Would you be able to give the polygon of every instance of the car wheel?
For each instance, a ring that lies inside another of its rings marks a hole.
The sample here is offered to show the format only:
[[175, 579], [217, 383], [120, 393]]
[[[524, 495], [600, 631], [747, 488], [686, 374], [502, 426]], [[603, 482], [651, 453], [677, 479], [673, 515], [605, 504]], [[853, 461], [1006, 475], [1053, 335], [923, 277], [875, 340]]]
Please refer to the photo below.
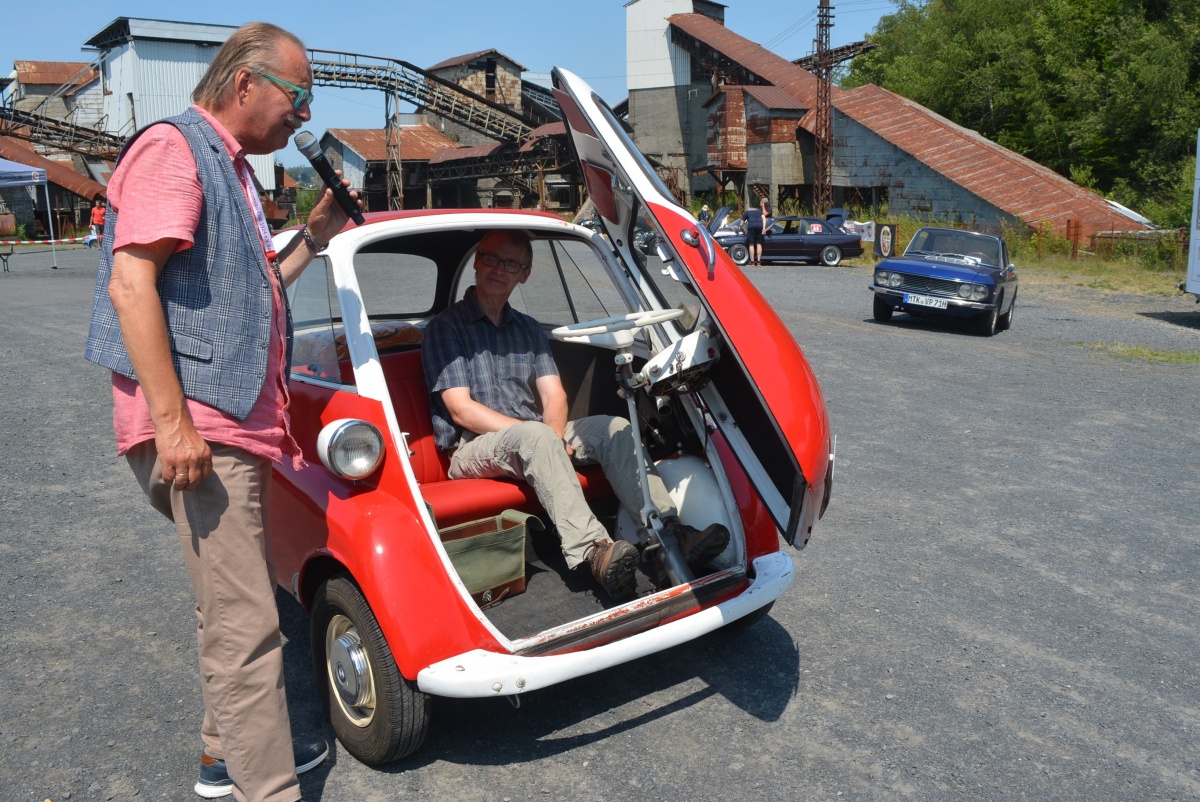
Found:
[[997, 333], [999, 320], [999, 304], [993, 309], [979, 316], [975, 321], [976, 331], [979, 335], [986, 337], [990, 337]]
[[1015, 314], [1017, 298], [1017, 291], [1014, 291], [1012, 301], [1007, 312], [999, 318], [999, 326], [1000, 330], [1010, 330]]
[[747, 247], [743, 244], [735, 244], [729, 247], [728, 252], [733, 261], [740, 266], [745, 265], [749, 260], [749, 252]]
[[820, 255], [820, 260], [823, 265], [828, 266], [837, 266], [842, 261], [842, 252], [837, 246], [829, 245], [822, 249]]
[[339, 574], [322, 584], [313, 601], [311, 648], [316, 682], [328, 704], [332, 726], [343, 746], [361, 762], [371, 765], [385, 764], [409, 755], [423, 744], [428, 733], [432, 701], [400, 673], [376, 619], [357, 585], [348, 574]]
[[873, 297], [873, 314], [875, 321], [884, 322], [890, 321], [893, 315], [894, 311], [893, 307], [887, 303], [876, 293]]

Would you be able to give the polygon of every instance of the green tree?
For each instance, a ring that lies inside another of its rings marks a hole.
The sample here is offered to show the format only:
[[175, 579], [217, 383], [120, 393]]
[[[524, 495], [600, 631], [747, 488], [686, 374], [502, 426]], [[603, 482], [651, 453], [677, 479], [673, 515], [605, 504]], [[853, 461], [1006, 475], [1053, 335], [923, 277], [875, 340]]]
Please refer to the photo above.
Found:
[[841, 82], [846, 88], [874, 82], [1067, 176], [1087, 177], [1094, 187], [1136, 208], [1152, 209], [1164, 221], [1190, 215], [1191, 194], [1181, 209], [1176, 182], [1193, 152], [1200, 121], [1200, 28], [1195, 0], [899, 0], [896, 13], [883, 17], [869, 39], [880, 47], [855, 59]]

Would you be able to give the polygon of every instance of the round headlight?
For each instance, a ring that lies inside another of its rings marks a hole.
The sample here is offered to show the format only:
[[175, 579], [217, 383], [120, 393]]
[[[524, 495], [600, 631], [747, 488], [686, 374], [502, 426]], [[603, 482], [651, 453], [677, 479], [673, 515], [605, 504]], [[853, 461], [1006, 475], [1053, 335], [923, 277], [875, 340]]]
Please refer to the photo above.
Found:
[[885, 271], [880, 271], [875, 274], [876, 284], [886, 286], [888, 283], [888, 273]]
[[339, 476], [355, 480], [365, 478], [377, 469], [383, 458], [383, 437], [376, 427], [368, 422], [352, 419], [340, 419], [325, 426], [318, 436], [317, 449], [321, 462], [330, 470]]
[[888, 285], [894, 288], [899, 287], [903, 284], [903, 278], [900, 274], [892, 272], [888, 276]]
[[964, 283], [959, 285], [957, 292], [959, 296], [965, 299], [970, 299], [972, 296], [972, 285], [968, 283]]
[[981, 301], [987, 298], [989, 291], [988, 287], [984, 285], [972, 285], [973, 300]]

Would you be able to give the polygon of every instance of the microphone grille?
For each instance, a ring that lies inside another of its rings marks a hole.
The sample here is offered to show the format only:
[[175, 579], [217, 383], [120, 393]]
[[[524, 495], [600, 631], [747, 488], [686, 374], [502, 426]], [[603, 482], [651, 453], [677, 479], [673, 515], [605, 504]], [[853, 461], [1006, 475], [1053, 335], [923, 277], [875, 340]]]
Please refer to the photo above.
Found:
[[319, 144], [314, 135], [307, 131], [300, 131], [294, 138], [295, 145], [301, 152], [304, 155], [311, 160], [315, 156], [319, 155], [320, 151]]

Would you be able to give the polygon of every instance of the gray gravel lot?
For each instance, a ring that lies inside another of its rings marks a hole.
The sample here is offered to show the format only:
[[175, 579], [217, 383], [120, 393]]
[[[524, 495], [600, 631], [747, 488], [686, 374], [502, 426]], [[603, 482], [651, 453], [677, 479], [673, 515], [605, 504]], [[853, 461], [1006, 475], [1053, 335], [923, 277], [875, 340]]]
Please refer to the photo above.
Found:
[[[1090, 345], [1116, 343], [1200, 354], [1200, 309], [1187, 297], [1119, 296], [1092, 290], [1023, 286], [1014, 329], [985, 340], [946, 324], [871, 321], [868, 268], [787, 266], [748, 269], [803, 345], [821, 382], [839, 441], [833, 502], [807, 550], [796, 554], [797, 580], [768, 620], [739, 635], [719, 633], [661, 655], [527, 696], [519, 711], [501, 700], [437, 702], [433, 735], [421, 754], [385, 770], [365, 768], [339, 748], [329, 763], [301, 778], [306, 799], [327, 802], [371, 800], [1179, 800], [1200, 798], [1200, 681], [1195, 670], [1200, 616], [1200, 480], [1200, 365], [1127, 361]], [[51, 270], [49, 254], [18, 253], [0, 281], [0, 596], [6, 607], [0, 630], [0, 800], [193, 800], [200, 712], [191, 595], [171, 528], [142, 502], [126, 464], [114, 456], [108, 376], [82, 360], [97, 252], [71, 250]], [[285, 596], [281, 599], [294, 729], [331, 736], [309, 680], [306, 616]]]

